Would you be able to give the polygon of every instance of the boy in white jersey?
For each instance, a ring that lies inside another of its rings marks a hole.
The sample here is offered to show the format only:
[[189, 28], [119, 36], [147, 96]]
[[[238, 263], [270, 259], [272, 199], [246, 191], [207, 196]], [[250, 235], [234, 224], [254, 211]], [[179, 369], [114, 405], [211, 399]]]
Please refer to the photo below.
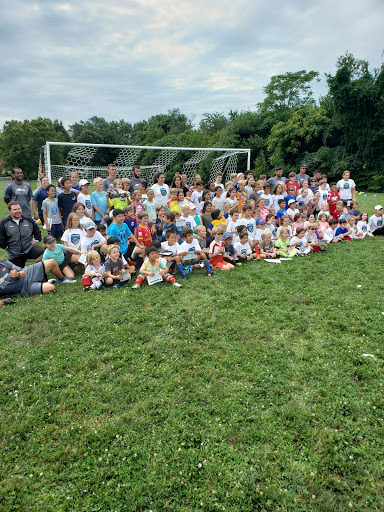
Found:
[[208, 260], [206, 254], [202, 251], [198, 242], [194, 237], [192, 228], [186, 227], [181, 231], [180, 236], [184, 242], [179, 246], [177, 253], [181, 260], [184, 264], [190, 267], [202, 261], [206, 268], [207, 276], [214, 276]]
[[[179, 248], [179, 244], [177, 243], [178, 237], [177, 233], [174, 229], [169, 229], [165, 234], [166, 241], [161, 243], [161, 251], [160, 253], [166, 261], [166, 266], [172, 274], [176, 272], [176, 265], [184, 279], [187, 279], [187, 276], [181, 264], [180, 256], [177, 253]], [[171, 270], [174, 269], [174, 272]]]
[[84, 205], [85, 209], [85, 216], [93, 220], [93, 209], [92, 205], [91, 196], [88, 191], [89, 189], [89, 181], [85, 179], [81, 179], [83, 180], [80, 180], [79, 184], [81, 191], [78, 195], [77, 198], [77, 202], [78, 202]]
[[269, 183], [265, 183], [263, 188], [263, 192], [260, 196], [260, 199], [264, 199], [265, 201], [265, 208], [269, 210], [273, 203], [273, 197], [271, 193], [270, 195], [270, 185]]
[[251, 252], [253, 251], [252, 250], [248, 242], [248, 232], [244, 230], [244, 231], [239, 234], [239, 241], [236, 243], [234, 245], [235, 252], [240, 261], [246, 259], [250, 260], [256, 258], [256, 254]]

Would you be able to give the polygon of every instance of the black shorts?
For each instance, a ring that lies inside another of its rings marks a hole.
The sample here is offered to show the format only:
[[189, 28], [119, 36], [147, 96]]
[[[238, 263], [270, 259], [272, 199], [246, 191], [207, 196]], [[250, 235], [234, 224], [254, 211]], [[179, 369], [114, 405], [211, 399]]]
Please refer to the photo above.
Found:
[[59, 265], [59, 267], [61, 271], [67, 266], [71, 263], [70, 262], [72, 255], [70, 252], [66, 251], [64, 251], [64, 258], [63, 262]]
[[31, 247], [31, 248], [27, 253], [8, 259], [17, 266], [24, 268], [26, 263], [28, 259], [32, 259], [34, 260], [40, 257], [44, 252], [44, 248], [36, 244]]

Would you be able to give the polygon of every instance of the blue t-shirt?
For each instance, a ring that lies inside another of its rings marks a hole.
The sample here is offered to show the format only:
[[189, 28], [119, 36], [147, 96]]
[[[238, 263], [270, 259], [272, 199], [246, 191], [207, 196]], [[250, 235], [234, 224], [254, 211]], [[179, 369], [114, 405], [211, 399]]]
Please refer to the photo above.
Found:
[[[107, 212], [107, 198], [105, 190], [100, 193], [96, 192], [95, 190], [91, 195], [91, 200], [92, 206], [97, 206], [105, 215]], [[104, 217], [100, 215], [100, 213], [95, 210], [94, 211], [94, 218], [95, 222], [101, 221]]]
[[61, 210], [62, 208], [62, 216], [63, 224], [65, 227], [69, 213], [71, 213], [73, 207], [76, 203], [77, 201], [77, 197], [76, 193], [71, 191], [69, 194], [61, 193], [58, 196], [58, 205]]
[[43, 261], [47, 260], [48, 259], [54, 259], [58, 264], [59, 266], [64, 260], [64, 251], [66, 250], [66, 246], [65, 246], [61, 244], [55, 244], [55, 251], [51, 251], [47, 249], [45, 249], [43, 256]]
[[130, 218], [132, 219], [125, 219], [124, 222], [129, 228], [132, 234], [133, 232], [134, 234], [134, 230], [138, 225], [137, 220], [134, 218]]
[[341, 234], [344, 234], [348, 232], [348, 229], [346, 228], [337, 227], [335, 233], [335, 237]]
[[283, 210], [281, 209], [277, 211], [276, 216], [277, 219], [281, 218], [281, 217], [286, 215], [286, 210]]
[[172, 223], [168, 225], [166, 224], [165, 223], [163, 228], [162, 235], [163, 240], [167, 240], [165, 238], [165, 235], [166, 231], [171, 230], [171, 229], [176, 231], [177, 234], [178, 232], [178, 230], [176, 224]]
[[34, 193], [32, 197], [33, 200], [36, 201], [37, 205], [38, 213], [40, 216], [42, 213], [42, 203], [48, 196], [48, 194], [45, 188], [41, 188], [43, 189], [37, 189]]
[[289, 200], [293, 200], [292, 199], [296, 201], [296, 195], [291, 196], [289, 195], [288, 195], [284, 197], [285, 202], [286, 200], [286, 205], [285, 210], [287, 210], [289, 206], [288, 203]]
[[113, 223], [109, 226], [107, 230], [107, 234], [111, 237], [117, 238], [119, 240], [120, 252], [123, 256], [127, 252], [129, 240], [128, 239], [132, 234], [132, 233], [126, 224], [123, 221], [122, 226], [118, 226], [117, 224]]

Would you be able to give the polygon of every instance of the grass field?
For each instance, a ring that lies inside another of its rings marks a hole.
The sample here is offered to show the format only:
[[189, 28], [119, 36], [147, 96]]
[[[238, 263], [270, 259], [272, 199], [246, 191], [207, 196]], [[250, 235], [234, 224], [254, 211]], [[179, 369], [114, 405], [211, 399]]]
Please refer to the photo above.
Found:
[[[179, 290], [166, 285], [134, 291], [125, 289], [83, 294], [81, 284], [58, 286], [55, 295], [18, 299], [14, 306], [1, 308], [0, 354], [1, 404], [0, 512], [8, 511], [217, 511], [384, 511], [384, 349], [383, 259], [384, 239], [372, 239], [331, 246], [328, 251], [276, 265], [254, 262], [209, 281], [200, 270]], [[373, 213], [373, 205], [384, 202], [384, 195], [359, 197], [359, 207]], [[1, 219], [7, 213], [0, 200]]]

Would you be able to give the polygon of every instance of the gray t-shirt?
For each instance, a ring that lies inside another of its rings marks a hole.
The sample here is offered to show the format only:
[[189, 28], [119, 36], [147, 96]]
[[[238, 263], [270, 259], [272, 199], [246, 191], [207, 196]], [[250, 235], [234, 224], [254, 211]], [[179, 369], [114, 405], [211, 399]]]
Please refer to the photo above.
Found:
[[279, 177], [275, 176], [268, 179], [267, 182], [268, 183], [270, 184], [272, 188], [278, 183], [280, 182], [285, 184], [286, 182], [287, 184], [288, 179], [282, 176], [283, 177]]
[[51, 199], [47, 198], [43, 201], [42, 206], [42, 210], [47, 212], [47, 217], [51, 223], [51, 225], [62, 224], [62, 220], [59, 211], [58, 203], [58, 199], [57, 198]]
[[29, 184], [24, 182], [18, 185], [14, 180], [4, 188], [3, 198], [12, 201], [17, 201], [20, 205], [22, 212], [23, 216], [31, 217], [31, 212], [30, 201], [32, 197], [32, 190]]
[[113, 188], [113, 184], [114, 180], [111, 179], [107, 177], [107, 178], [104, 179], [103, 190], [103, 191], [107, 192], [111, 189]]

